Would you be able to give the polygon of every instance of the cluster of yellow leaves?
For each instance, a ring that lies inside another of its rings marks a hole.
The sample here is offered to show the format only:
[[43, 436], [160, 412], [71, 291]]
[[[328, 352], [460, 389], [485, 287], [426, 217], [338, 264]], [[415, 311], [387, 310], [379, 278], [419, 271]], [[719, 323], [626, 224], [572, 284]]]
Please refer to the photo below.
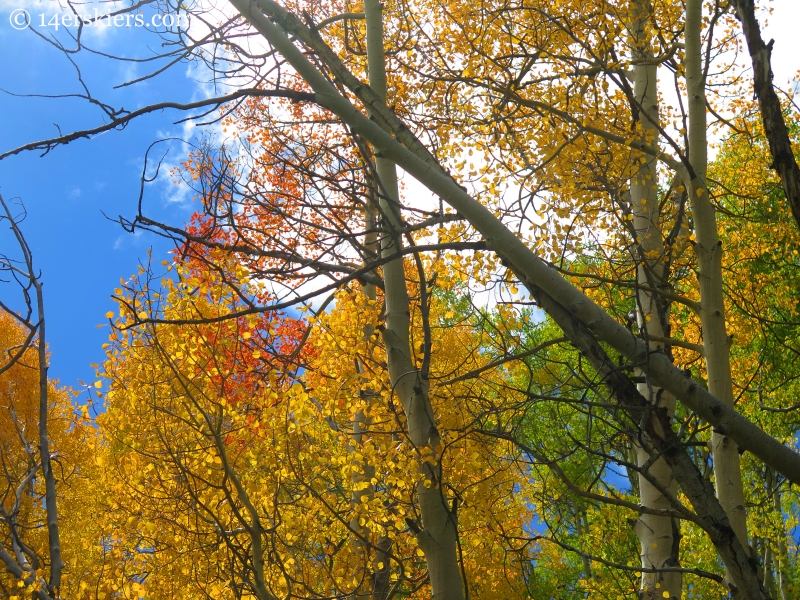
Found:
[[[53, 469], [58, 481], [57, 490], [62, 550], [65, 564], [61, 590], [64, 597], [79, 598], [89, 597], [86, 590], [98, 575], [96, 568], [103, 551], [96, 543], [100, 538], [97, 523], [91, 516], [97, 513], [103, 494], [98, 486], [100, 469], [95, 465], [96, 433], [85, 411], [74, 402], [71, 390], [59, 386], [50, 380], [47, 384], [48, 410], [48, 428]], [[31, 346], [14, 366], [0, 374], [0, 450], [4, 483], [1, 501], [7, 515], [12, 511], [16, 492], [31, 467], [30, 458], [24, 448], [26, 444], [35, 457], [38, 453], [39, 396], [39, 363], [36, 348]], [[22, 491], [19, 519], [22, 540], [41, 561], [33, 585], [26, 586], [3, 569], [0, 575], [0, 586], [25, 599], [49, 577], [49, 543], [44, 510], [44, 481], [39, 472]], [[27, 334], [10, 314], [2, 313], [0, 317], [0, 345], [4, 357], [9, 357], [21, 346]], [[7, 522], [0, 519], [0, 536], [5, 540], [11, 539]]]
[[[247, 349], [260, 332], [245, 319], [213, 320], [236, 310], [236, 302], [212, 276], [195, 282], [180, 264], [178, 282], [165, 278], [157, 315], [161, 319], [196, 319], [196, 323], [146, 325], [126, 329], [134, 320], [124, 303], [154, 295], [129, 293], [124, 299], [102, 375], [110, 380], [106, 411], [97, 418], [100, 436], [93, 444], [91, 464], [100, 471], [94, 559], [97, 563], [85, 583], [96, 593], [129, 598], [233, 598], [267, 591], [274, 596], [353, 594], [367, 586], [372, 573], [389, 564], [390, 582], [426, 598], [424, 558], [408, 522], [418, 519], [415, 494], [424, 462], [442, 464], [444, 482], [426, 482], [441, 487], [447, 502], [457, 506], [461, 552], [471, 591], [480, 598], [507, 598], [523, 591], [522, 571], [531, 558], [531, 549], [512, 543], [525, 534], [530, 512], [524, 468], [509, 460], [511, 444], [472, 431], [485, 415], [512, 411], [521, 398], [501, 393], [506, 369], [488, 369], [480, 377], [449, 383], [459, 375], [483, 366], [490, 359], [478, 351], [486, 334], [454, 315], [451, 299], [434, 297], [431, 309], [432, 337], [431, 396], [442, 439], [440, 446], [415, 448], [408, 439], [405, 418], [388, 382], [383, 345], [377, 332], [381, 306], [354, 289], [338, 293], [334, 308], [310, 320], [311, 332], [304, 347], [307, 359], [300, 372], [277, 365], [253, 370], [260, 359]], [[390, 548], [382, 559], [365, 552], [363, 542], [381, 542]], [[356, 414], [367, 426], [358, 437], [352, 433]], [[420, 332], [419, 311], [415, 311], [414, 332]], [[251, 356], [250, 363], [232, 357]]]

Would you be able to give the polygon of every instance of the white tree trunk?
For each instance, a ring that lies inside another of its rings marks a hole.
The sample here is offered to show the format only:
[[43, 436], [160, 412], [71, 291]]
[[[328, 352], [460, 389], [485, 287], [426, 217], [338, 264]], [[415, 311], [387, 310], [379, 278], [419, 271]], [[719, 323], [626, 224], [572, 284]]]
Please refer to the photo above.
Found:
[[[659, 207], [657, 160], [654, 155], [634, 152], [634, 164], [630, 184], [630, 196], [636, 242], [634, 258], [638, 264], [637, 281], [649, 289], [658, 289], [666, 285], [667, 272], [661, 258], [665, 256]], [[655, 64], [648, 64], [653, 58], [650, 21], [653, 13], [649, 0], [633, 0], [631, 32], [632, 54], [635, 61], [633, 72], [634, 91], [640, 138], [645, 145], [655, 147], [659, 135], [657, 125], [659, 121], [657, 70]], [[679, 566], [676, 549], [679, 542], [679, 528], [672, 518], [643, 514], [633, 528], [640, 542], [641, 566], [646, 569], [659, 569]], [[637, 296], [637, 318], [640, 329], [646, 338], [664, 339], [669, 337], [669, 319], [665, 303], [655, 293], [639, 290]], [[639, 598], [650, 600], [663, 597], [666, 591], [672, 599], [678, 600], [682, 595], [682, 573], [666, 571], [654, 573], [643, 573]], [[675, 404], [674, 396], [649, 381], [637, 385], [639, 392], [656, 408], [665, 407], [670, 417], [674, 416]], [[639, 474], [640, 501], [643, 507], [670, 510], [670, 500], [646, 478]], [[660, 457], [647, 469], [650, 476], [656, 479], [659, 485], [673, 493], [678, 489], [670, 468]], [[642, 467], [651, 459], [649, 452], [636, 443], [637, 464]], [[655, 352], [665, 352], [663, 342], [649, 341], [649, 348]]]
[[[362, 579], [366, 584], [355, 597], [359, 600], [365, 600], [374, 596], [376, 588], [383, 588], [377, 580], [388, 574], [389, 566], [385, 552], [377, 554], [373, 565], [374, 575], [368, 572], [369, 558], [371, 554], [371, 534], [369, 528], [362, 524], [358, 508], [374, 498], [375, 487], [371, 482], [375, 474], [375, 466], [351, 459], [353, 469], [351, 479], [353, 486], [351, 505], [354, 511], [350, 526], [355, 535], [354, 545], [364, 553], [364, 575]], [[374, 390], [368, 387], [361, 389], [360, 400], [365, 405], [354, 410], [350, 450], [352, 454], [363, 445], [371, 424], [370, 409], [374, 400]], [[370, 198], [365, 208], [364, 222], [366, 231], [374, 230], [377, 216], [374, 204]], [[364, 244], [368, 252], [377, 252], [377, 236], [375, 230], [365, 234]], [[365, 297], [374, 302], [377, 297], [375, 284], [365, 284], [363, 289]], [[374, 333], [373, 325], [366, 325], [363, 330], [363, 340], [369, 343]], [[376, 546], [386, 546], [387, 541], [381, 540]], [[359, 364], [359, 370], [363, 372], [363, 367]], [[359, 489], [365, 483], [366, 487]]]
[[786, 533], [783, 516], [780, 490], [777, 484], [776, 478], [773, 470], [767, 467], [766, 472], [766, 483], [767, 491], [771, 496], [773, 508], [781, 523], [780, 528], [776, 533], [777, 556], [775, 558], [775, 572], [780, 596], [780, 600], [789, 600], [788, 581], [788, 575], [790, 571], [790, 566], [788, 556], [788, 550], [786, 542]]
[[[698, 278], [700, 293], [700, 315], [709, 391], [729, 407], [734, 407], [729, 350], [730, 343], [726, 332], [722, 269], [722, 247], [717, 234], [715, 211], [708, 194], [706, 177], [707, 167], [706, 102], [701, 40], [702, 0], [686, 0], [686, 68], [689, 118], [689, 161], [691, 165], [691, 187], [694, 192], [690, 194], [696, 239], [694, 247], [698, 264]], [[717, 495], [742, 546], [748, 551], [745, 505], [739, 457], [739, 447], [732, 439], [715, 428], [712, 434], [711, 446]], [[730, 584], [730, 572], [727, 579]]]
[[[391, 383], [404, 409], [411, 443], [421, 452], [427, 450], [437, 456], [441, 443], [428, 393], [429, 383], [413, 363], [410, 342], [410, 305], [407, 290], [403, 258], [397, 258], [385, 264], [383, 268], [385, 303], [385, 327], [383, 334]], [[440, 463], [433, 465], [425, 461], [417, 488], [417, 494], [422, 523], [417, 534], [418, 543], [425, 555], [434, 600], [462, 600], [464, 596], [456, 549], [457, 531], [456, 517], [447, 505], [441, 486], [442, 471]], [[395, 163], [379, 155], [375, 160], [379, 186], [382, 233], [381, 248], [383, 256], [390, 256], [402, 249], [400, 204]], [[387, 93], [383, 34], [382, 6], [379, 0], [365, 0], [365, 14], [367, 21], [367, 49], [370, 86], [385, 105]]]

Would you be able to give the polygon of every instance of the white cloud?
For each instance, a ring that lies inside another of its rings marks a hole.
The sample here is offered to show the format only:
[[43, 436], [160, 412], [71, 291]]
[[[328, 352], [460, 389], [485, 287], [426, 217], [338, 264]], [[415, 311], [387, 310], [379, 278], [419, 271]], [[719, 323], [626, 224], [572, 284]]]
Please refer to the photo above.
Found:
[[139, 228], [132, 233], [126, 233], [121, 235], [116, 238], [112, 246], [113, 250], [118, 250], [136, 243], [143, 233]]

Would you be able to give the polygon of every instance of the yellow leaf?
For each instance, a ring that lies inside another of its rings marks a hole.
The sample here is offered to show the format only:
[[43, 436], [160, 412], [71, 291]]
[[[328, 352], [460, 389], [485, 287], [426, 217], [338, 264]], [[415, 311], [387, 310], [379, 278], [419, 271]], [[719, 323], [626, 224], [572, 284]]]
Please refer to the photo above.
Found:
[[109, 311], [105, 314], [106, 318], [110, 319], [114, 317], [114, 313], [113, 311]]
[[95, 387], [98, 388], [102, 388], [102, 381], [96, 381], [94, 384]]

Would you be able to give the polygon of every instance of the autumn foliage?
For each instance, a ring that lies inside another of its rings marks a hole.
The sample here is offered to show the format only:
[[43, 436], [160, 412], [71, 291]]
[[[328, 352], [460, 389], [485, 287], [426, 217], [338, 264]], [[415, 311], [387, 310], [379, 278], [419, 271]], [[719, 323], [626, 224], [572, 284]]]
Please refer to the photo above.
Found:
[[[159, 223], [143, 209], [125, 226], [158, 232], [176, 243], [169, 256], [150, 256], [115, 292], [93, 411], [42, 375], [32, 347], [0, 373], [0, 435], [4, 473], [2, 543], [28, 562], [23, 574], [0, 575], [0, 589], [11, 598], [272, 600], [277, 599], [567, 599], [792, 598], [800, 594], [794, 469], [746, 446], [755, 436], [771, 449], [797, 450], [799, 233], [788, 211], [742, 64], [736, 58], [738, 25], [726, 2], [664, 1], [473, 3], [425, 0], [357, 6], [296, 2], [284, 7], [264, 0], [246, 19], [278, 49], [277, 28], [304, 52], [271, 50], [261, 58], [251, 97], [220, 109], [225, 142], [199, 144], [172, 176], [194, 191], [194, 212], [186, 224]], [[44, 491], [30, 432], [43, 420], [38, 400], [45, 381], [65, 569], [59, 590], [47, 589], [45, 578], [54, 544], [46, 538]], [[0, 346], [10, 357], [27, 336], [9, 311], [0, 315]], [[224, 48], [231, 65], [248, 65], [253, 56], [232, 33]], [[404, 159], [431, 190], [423, 194], [397, 167]], [[464, 194], [472, 216], [444, 206]], [[719, 397], [706, 413], [696, 399], [708, 390]], [[794, 141], [799, 124], [787, 101], [785, 118]], [[676, 102], [665, 99], [663, 78], [675, 88]], [[331, 109], [334, 91], [351, 112]], [[728, 420], [709, 424], [725, 408]]]

